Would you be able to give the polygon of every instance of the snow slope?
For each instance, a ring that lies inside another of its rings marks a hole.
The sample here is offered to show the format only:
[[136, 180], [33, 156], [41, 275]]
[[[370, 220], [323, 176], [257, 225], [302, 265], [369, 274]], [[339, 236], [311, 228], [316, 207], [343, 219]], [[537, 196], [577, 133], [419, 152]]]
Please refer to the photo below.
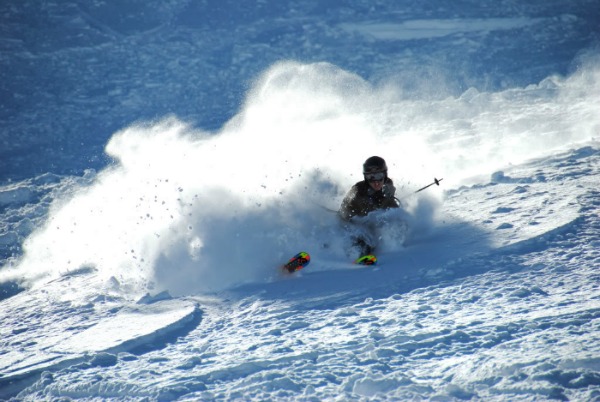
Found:
[[[150, 304], [129, 305], [107, 294], [81, 299], [90, 272], [85, 272], [67, 275], [56, 282], [51, 282], [38, 291], [23, 292], [4, 303], [3, 321], [6, 325], [2, 335], [4, 352], [2, 356], [2, 382], [10, 388], [10, 384], [20, 379], [45, 370], [74, 365], [85, 360], [89, 355], [94, 355], [92, 365], [104, 366], [114, 360], [113, 356], [105, 354], [133, 350], [153, 342], [159, 337], [168, 337], [193, 321], [198, 313], [194, 303], [182, 300], [158, 300]], [[54, 287], [59, 287], [59, 292], [51, 292]], [[30, 311], [22, 312], [24, 306]]]
[[[600, 149], [597, 143], [493, 173], [488, 181], [446, 192], [436, 225], [399, 251], [382, 253], [377, 268], [350, 269], [328, 268], [326, 263], [314, 260], [308, 268], [292, 278], [246, 285], [209, 295], [190, 296], [170, 301], [165, 313], [156, 306], [142, 327], [162, 348], [136, 353], [136, 335], [119, 320], [145, 311], [118, 307], [122, 301], [99, 297], [79, 306], [66, 295], [41, 311], [36, 309], [27, 325], [12, 325], [12, 333], [3, 334], [4, 345], [31, 344], [20, 352], [25, 361], [44, 360], [16, 370], [3, 368], [4, 381], [29, 370], [55, 368], [19, 395], [25, 399], [58, 396], [78, 398], [118, 397], [195, 400], [214, 399], [404, 399], [419, 398], [511, 400], [550, 399], [594, 400], [600, 391], [598, 325], [600, 298], [597, 269], [600, 259], [598, 170], [600, 166]], [[78, 283], [64, 284], [96, 273], [83, 272], [46, 285], [46, 292], [24, 292], [4, 302], [5, 306], [21, 306], [50, 299], [52, 292], [82, 286]], [[177, 338], [169, 334], [193, 319], [195, 303], [200, 307], [202, 318]], [[115, 337], [119, 335], [133, 338], [129, 347]], [[3, 309], [3, 322], [16, 311]], [[72, 365], [60, 370], [67, 358], [75, 359]], [[90, 332], [103, 331], [94, 341]], [[50, 354], [60, 354], [60, 358], [50, 362]], [[63, 314], [68, 321], [56, 321]]]
[[[1, 91], [0, 123], [0, 398], [15, 400], [528, 400], [600, 400], [599, 292], [598, 288], [600, 180], [600, 66], [596, 47], [598, 9], [591, 0], [537, 4], [357, 1], [334, 4], [308, 1], [266, 2], [154, 2], [37, 3], [26, 0], [18, 5], [0, 4]], [[347, 232], [333, 213], [350, 186], [360, 178], [361, 161], [376, 153], [386, 158], [404, 208], [369, 217], [383, 226], [377, 267], [353, 267]], [[277, 267], [300, 249], [312, 253], [311, 265], [295, 275], [283, 275]], [[444, 179], [441, 185], [413, 194], [436, 177]]]

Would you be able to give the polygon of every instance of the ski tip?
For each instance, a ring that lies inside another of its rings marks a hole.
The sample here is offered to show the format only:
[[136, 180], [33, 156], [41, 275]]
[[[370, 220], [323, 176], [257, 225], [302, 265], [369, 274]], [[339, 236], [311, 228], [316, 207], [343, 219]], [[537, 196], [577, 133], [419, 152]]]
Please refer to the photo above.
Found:
[[305, 265], [309, 265], [307, 264], [309, 263], [311, 258], [308, 252], [307, 252], [301, 251], [303, 252], [300, 252], [290, 259], [289, 262], [299, 259], [303, 260], [305, 263]]
[[365, 255], [360, 257], [354, 261], [355, 264], [360, 265], [374, 265], [377, 263], [377, 259], [375, 255], [369, 254], [370, 255]]
[[282, 268], [290, 273], [297, 271], [307, 266], [310, 262], [310, 257], [309, 253], [305, 252], [300, 252], [292, 257]]

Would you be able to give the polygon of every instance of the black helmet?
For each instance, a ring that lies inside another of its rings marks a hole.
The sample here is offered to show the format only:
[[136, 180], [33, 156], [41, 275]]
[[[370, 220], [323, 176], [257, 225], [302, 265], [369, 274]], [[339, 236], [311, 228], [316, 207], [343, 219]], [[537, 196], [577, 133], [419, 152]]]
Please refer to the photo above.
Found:
[[369, 173], [382, 172], [387, 173], [387, 167], [386, 163], [384, 159], [378, 156], [372, 156], [365, 161], [363, 165], [363, 174]]

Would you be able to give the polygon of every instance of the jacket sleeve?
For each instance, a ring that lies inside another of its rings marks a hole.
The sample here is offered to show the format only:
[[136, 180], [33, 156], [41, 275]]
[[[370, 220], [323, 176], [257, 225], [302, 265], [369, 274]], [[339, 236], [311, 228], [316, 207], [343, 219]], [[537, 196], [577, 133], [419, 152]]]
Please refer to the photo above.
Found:
[[394, 187], [393, 182], [389, 181], [391, 182], [385, 184], [383, 188], [383, 194], [386, 199], [394, 199], [396, 190], [395, 185]]
[[357, 209], [355, 199], [356, 201], [357, 190], [356, 186], [353, 186], [343, 199], [341, 206], [338, 212], [338, 214], [343, 220], [348, 221], [357, 214]]
[[396, 189], [390, 179], [390, 182], [385, 184], [384, 189], [383, 187], [384, 203], [384, 207], [387, 208], [396, 208], [400, 207], [399, 201], [395, 198], [395, 195]]

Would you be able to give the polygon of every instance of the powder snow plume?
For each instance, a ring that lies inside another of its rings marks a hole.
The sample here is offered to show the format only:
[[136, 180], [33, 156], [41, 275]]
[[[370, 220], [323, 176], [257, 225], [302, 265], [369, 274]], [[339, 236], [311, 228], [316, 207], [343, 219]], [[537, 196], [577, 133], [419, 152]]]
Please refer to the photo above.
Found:
[[[390, 85], [373, 86], [358, 76], [326, 63], [306, 64], [285, 61], [271, 67], [255, 81], [239, 114], [233, 117], [218, 133], [204, 132], [171, 116], [156, 122], [133, 125], [113, 135], [105, 150], [116, 162], [98, 174], [92, 182], [55, 201], [44, 225], [25, 241], [23, 256], [2, 272], [1, 280], [19, 280], [29, 287], [83, 267], [94, 268], [104, 281], [116, 281], [133, 293], [164, 290], [177, 294], [218, 290], [246, 282], [272, 280], [277, 276], [274, 267], [299, 250], [317, 250], [340, 235], [336, 216], [326, 209], [336, 209], [348, 188], [361, 178], [361, 163], [371, 155], [381, 155], [387, 160], [390, 173], [414, 223], [432, 221], [439, 199], [411, 196], [415, 189], [431, 182], [434, 177], [444, 177], [446, 186], [455, 186], [506, 165], [553, 152], [568, 145], [588, 141], [599, 134], [600, 120], [595, 109], [600, 102], [599, 68], [591, 61], [570, 77], [549, 77], [538, 85], [486, 94], [471, 88], [458, 97], [439, 99], [406, 99]], [[345, 255], [341, 242], [327, 252], [335, 256]]]

